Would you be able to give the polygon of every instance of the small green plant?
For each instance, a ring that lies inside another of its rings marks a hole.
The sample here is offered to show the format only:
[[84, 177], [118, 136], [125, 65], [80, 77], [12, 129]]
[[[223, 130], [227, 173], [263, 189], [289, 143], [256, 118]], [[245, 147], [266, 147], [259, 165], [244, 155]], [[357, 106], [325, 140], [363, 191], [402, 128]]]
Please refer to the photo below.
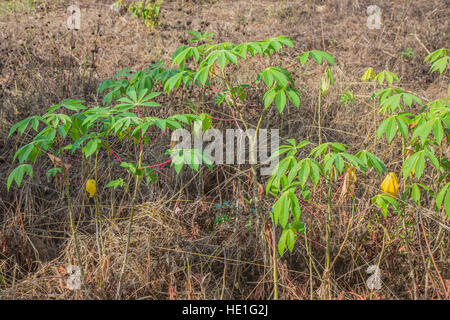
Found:
[[354, 103], [354, 95], [352, 91], [347, 91], [342, 95], [340, 99], [340, 103], [346, 105], [353, 105]]
[[[420, 183], [421, 178], [428, 163], [432, 164], [437, 174], [437, 181], [442, 182], [448, 180], [448, 171], [441, 165], [447, 161], [442, 153], [444, 140], [448, 135], [448, 127], [450, 123], [450, 108], [449, 99], [440, 99], [429, 102], [424, 106], [420, 98], [399, 88], [388, 88], [377, 91], [374, 96], [379, 96], [380, 112], [384, 114], [391, 114], [379, 126], [377, 130], [377, 137], [380, 138], [384, 135], [390, 144], [396, 136], [400, 137], [402, 144], [402, 173], [405, 188], [402, 198], [403, 202], [410, 196], [419, 206], [420, 202], [420, 192], [419, 187], [430, 193], [430, 188]], [[421, 112], [415, 115], [405, 110], [406, 107], [411, 108], [414, 103], [423, 107]], [[446, 201], [445, 208], [448, 216], [450, 217], [450, 196]], [[441, 206], [442, 198], [438, 198], [436, 203]], [[376, 198], [377, 203], [381, 205], [381, 200]], [[385, 205], [382, 213], [387, 214]], [[414, 177], [418, 180], [414, 183]]]
[[[378, 127], [376, 134], [377, 140], [385, 135], [389, 144], [392, 144], [395, 137], [399, 137], [402, 144], [402, 164], [401, 177], [397, 180], [395, 173], [391, 172], [385, 179], [381, 187], [384, 192], [376, 195], [372, 198], [373, 205], [379, 206], [383, 215], [387, 216], [389, 207], [399, 214], [403, 227], [406, 233], [405, 214], [405, 204], [409, 198], [420, 208], [422, 190], [436, 199], [436, 211], [445, 211], [450, 219], [450, 187], [447, 160], [444, 155], [444, 141], [448, 136], [448, 129], [450, 122], [450, 107], [448, 98], [431, 101], [424, 105], [421, 99], [412, 93], [397, 87], [389, 87], [375, 91], [371, 99], [380, 106], [378, 112], [387, 116]], [[386, 165], [374, 154], [366, 150], [360, 151], [353, 155], [346, 151], [348, 146], [338, 143], [323, 143], [311, 150], [308, 157], [298, 157], [297, 153], [304, 154], [303, 148], [311, 144], [308, 140], [297, 143], [294, 139], [288, 139], [289, 144], [280, 147], [274, 156], [285, 155], [275, 168], [266, 186], [266, 194], [272, 194], [277, 199], [272, 208], [271, 217], [275, 226], [281, 226], [282, 232], [278, 242], [278, 251], [281, 256], [287, 249], [292, 252], [298, 235], [306, 236], [305, 225], [301, 220], [302, 201], [309, 202], [313, 189], [321, 182], [327, 185], [328, 195], [326, 238], [326, 259], [322, 278], [328, 296], [330, 296], [329, 273], [336, 260], [331, 258], [331, 224], [333, 212], [332, 187], [338, 176], [356, 171], [364, 173], [375, 171], [382, 176], [387, 170]], [[391, 86], [395, 80], [400, 81], [395, 74], [386, 70], [376, 74], [370, 67], [362, 77], [363, 81], [373, 80], [375, 89], [377, 84], [381, 85], [386, 83]], [[433, 62], [432, 71], [439, 70], [442, 74], [447, 65], [446, 51], [439, 51], [426, 57]], [[327, 67], [321, 80], [320, 93], [326, 93], [332, 78]], [[421, 181], [429, 162], [435, 182], [433, 186], [428, 186]], [[398, 180], [403, 182], [400, 202], [395, 198], [399, 189]], [[342, 102], [349, 102], [352, 96], [347, 93], [341, 98]], [[417, 107], [421, 107], [420, 112], [416, 113], [411, 112]], [[404, 241], [409, 252], [409, 245], [405, 234]]]
[[406, 51], [404, 51], [400, 52], [401, 59], [402, 58], [408, 58], [406, 59], [410, 60], [415, 57], [415, 54], [411, 48], [407, 48]]
[[160, 17], [161, 5], [163, 2], [163, 0], [145, 0], [145, 2], [143, 1], [132, 2], [127, 9], [132, 13], [133, 18], [137, 18], [142, 19], [143, 23], [149, 28], [153, 29], [159, 26], [161, 23]]

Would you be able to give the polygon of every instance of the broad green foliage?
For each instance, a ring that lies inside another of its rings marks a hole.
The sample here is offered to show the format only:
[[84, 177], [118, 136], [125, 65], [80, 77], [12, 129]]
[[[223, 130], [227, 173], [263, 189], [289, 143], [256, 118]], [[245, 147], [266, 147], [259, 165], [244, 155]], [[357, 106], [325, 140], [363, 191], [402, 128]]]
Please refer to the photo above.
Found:
[[[237, 66], [249, 59], [256, 56], [260, 59], [264, 57], [272, 57], [275, 53], [282, 54], [283, 46], [292, 47], [293, 43], [290, 39], [284, 36], [280, 36], [261, 41], [257, 41], [249, 43], [236, 44], [229, 42], [214, 44], [202, 44], [195, 46], [181, 46], [174, 53], [172, 57], [172, 67], [178, 66], [177, 71], [164, 83], [164, 89], [168, 94], [183, 83], [187, 85], [191, 81], [197, 85], [210, 87], [213, 78], [218, 77], [224, 78], [226, 69], [232, 66]], [[300, 92], [295, 89], [295, 85], [291, 75], [286, 69], [279, 66], [267, 66], [258, 74], [255, 85], [263, 81], [267, 88], [263, 98], [265, 110], [274, 102], [278, 110], [282, 113], [288, 100], [296, 107], [300, 107]], [[245, 83], [228, 86], [221, 89], [216, 98], [216, 103], [220, 106], [224, 101], [230, 106], [238, 100], [244, 101], [246, 97], [246, 91], [254, 86]], [[195, 43], [211, 41], [212, 33], [202, 33], [194, 31], [188, 31], [194, 38], [190, 40]]]
[[[172, 130], [192, 125], [194, 135], [207, 130], [212, 126], [212, 118], [206, 114], [177, 114], [164, 119], [150, 116], [141, 116], [139, 112], [143, 108], [158, 108], [162, 106], [154, 100], [163, 93], [170, 94], [175, 88], [192, 86], [207, 87], [211, 84], [211, 77], [224, 76], [226, 69], [231, 66], [236, 66], [252, 57], [272, 59], [276, 55], [282, 54], [284, 47], [293, 47], [292, 40], [284, 36], [237, 45], [230, 42], [211, 44], [213, 33], [207, 32], [188, 31], [194, 37], [190, 40], [195, 46], [180, 46], [173, 54], [171, 62], [158, 61], [142, 71], [134, 72], [127, 68], [123, 69], [112, 78], [105, 81], [98, 87], [98, 92], [104, 95], [102, 106], [87, 107], [80, 100], [68, 99], [49, 108], [43, 116], [35, 115], [20, 121], [11, 127], [9, 137], [14, 133], [24, 134], [29, 127], [37, 132], [32, 141], [18, 149], [13, 160], [18, 159], [20, 164], [30, 161], [35, 162], [38, 155], [45, 153], [59, 161], [63, 151], [77, 152], [81, 151], [87, 159], [96, 154], [103, 148], [112, 153], [109, 141], [114, 135], [121, 141], [128, 139], [137, 144], [150, 144], [147, 134], [150, 127], [157, 127], [162, 130]], [[289, 100], [296, 108], [300, 106], [300, 95], [289, 72], [280, 66], [264, 65], [253, 85], [245, 84], [226, 85], [217, 95], [216, 102], [219, 106], [224, 101], [230, 106], [246, 99], [247, 91], [263, 80], [267, 88], [264, 98], [265, 108], [269, 108], [273, 101], [281, 114]], [[172, 164], [178, 173], [184, 164], [189, 164], [193, 169], [198, 170], [198, 162], [211, 166], [211, 161], [204, 156], [201, 150], [190, 149], [188, 150], [170, 150], [166, 152], [172, 156]], [[335, 63], [333, 57], [322, 51], [310, 51], [300, 58], [303, 65], [310, 55], [320, 65], [324, 59], [331, 64]], [[32, 175], [32, 167], [20, 166], [13, 171], [9, 180], [8, 189], [14, 179], [19, 186], [25, 173]], [[135, 14], [151, 18], [150, 4], [139, 2], [133, 8]], [[136, 164], [129, 164], [122, 162], [122, 166], [135, 175], [149, 178], [149, 170], [140, 170]], [[54, 167], [47, 172], [47, 177], [61, 173], [61, 168]], [[123, 184], [119, 180], [107, 185], [115, 188]], [[161, 87], [164, 91], [158, 91]]]
[[386, 217], [387, 217], [389, 204], [393, 207], [395, 211], [399, 211], [399, 205], [397, 200], [391, 196], [386, 194], [378, 194], [372, 198], [372, 202], [376, 204], [382, 210], [382, 214]]
[[[444, 138], [448, 138], [449, 116], [449, 99], [440, 99], [423, 104], [422, 99], [411, 93], [399, 88], [384, 88], [375, 92], [371, 99], [378, 98], [379, 112], [388, 116], [380, 124], [376, 132], [379, 140], [384, 135], [391, 144], [396, 136], [401, 136], [403, 148], [402, 177], [407, 181], [406, 187], [400, 197], [403, 202], [410, 198], [419, 206], [422, 190], [436, 198], [436, 210], [444, 209], [450, 219], [450, 185], [448, 181], [437, 193], [421, 182], [428, 162], [435, 171], [439, 182], [448, 180], [448, 160], [437, 156], [439, 150], [443, 148]], [[271, 216], [275, 225], [280, 225], [283, 230], [278, 243], [278, 251], [281, 256], [287, 247], [292, 252], [298, 234], [304, 235], [304, 224], [300, 221], [301, 215], [300, 197], [309, 202], [311, 192], [309, 186], [315, 186], [322, 180], [329, 183], [336, 181], [337, 177], [347, 170], [357, 170], [364, 173], [374, 170], [381, 175], [388, 170], [386, 166], [378, 156], [366, 150], [360, 151], [353, 155], [346, 152], [348, 146], [338, 143], [323, 143], [312, 149], [307, 158], [300, 158], [296, 156], [298, 150], [310, 144], [307, 140], [298, 143], [292, 139], [288, 139], [289, 144], [280, 147], [274, 155], [285, 155], [275, 168], [266, 186], [266, 194], [270, 193], [278, 199], [273, 206]], [[377, 75], [372, 68], [368, 68], [362, 77], [363, 81], [372, 81], [374, 86], [386, 84], [390, 86], [399, 80], [398, 76], [386, 69]], [[387, 216], [390, 205], [397, 212], [403, 210], [397, 199], [390, 195], [382, 193], [372, 197], [372, 202], [380, 208], [383, 215]], [[433, 62], [431, 71], [439, 70], [442, 74], [448, 64], [447, 49], [441, 49], [429, 55], [426, 60]], [[331, 65], [335, 62], [326, 54], [310, 51], [297, 56], [303, 66], [311, 56], [319, 65], [324, 59]], [[321, 80], [320, 90], [325, 94], [334, 78], [327, 66]], [[272, 85], [276, 80], [274, 75], [266, 71], [262, 73], [267, 86]], [[341, 97], [341, 104], [353, 100], [353, 95], [347, 93]], [[282, 78], [276, 85], [283, 86], [290, 82]], [[270, 103], [274, 99], [272, 94], [265, 97]], [[422, 108], [417, 114], [416, 107]]]
[[[275, 105], [281, 115], [290, 101], [296, 108], [300, 107], [301, 94], [295, 87], [295, 82], [290, 72], [282, 65], [280, 57], [283, 53], [285, 47], [293, 47], [292, 40], [284, 36], [280, 36], [261, 41], [237, 44], [227, 42], [216, 44], [211, 44], [213, 34], [188, 31], [194, 37], [190, 41], [197, 45], [179, 47], [172, 55], [171, 69], [173, 73], [163, 83], [164, 91], [168, 94], [182, 85], [187, 86], [194, 84], [217, 93], [215, 102], [220, 108], [225, 101], [225, 105], [239, 112], [246, 99], [248, 90], [252, 90], [258, 85], [263, 85], [265, 90], [263, 97], [264, 108], [260, 120], [266, 110]], [[275, 225], [280, 224], [283, 229], [278, 245], [278, 250], [282, 255], [286, 247], [292, 252], [298, 233], [304, 233], [304, 226], [300, 219], [300, 205], [295, 190], [301, 191], [303, 198], [309, 199], [310, 190], [307, 181], [317, 185], [322, 174], [324, 165], [314, 158], [301, 159], [295, 158], [295, 152], [310, 143], [305, 141], [298, 144], [290, 139], [291, 146], [283, 146], [279, 149], [278, 154], [288, 153], [286, 158], [279, 162], [267, 186], [266, 191], [280, 197], [273, 207], [273, 218]], [[227, 77], [227, 69], [232, 68], [237, 68], [251, 58], [255, 58], [261, 61], [262, 67], [253, 83], [232, 83]], [[190, 160], [195, 159], [194, 163], [209, 162], [199, 150], [179, 150], [172, 153], [173, 164], [178, 173], [181, 169], [182, 165]], [[342, 163], [352, 163], [359, 168], [364, 168], [368, 165], [357, 157], [341, 152], [330, 158], [325, 160], [327, 170], [336, 163], [338, 170], [342, 171]], [[301, 53], [297, 58], [304, 67], [310, 57], [320, 66], [325, 62], [332, 66], [335, 59], [328, 53], [316, 50]], [[321, 86], [324, 94], [334, 82], [331, 70], [327, 65], [322, 79]], [[195, 132], [205, 125], [204, 118], [203, 122], [197, 121], [194, 126]], [[330, 148], [339, 148], [339, 144], [332, 144]], [[196, 170], [196, 164], [189, 165]], [[208, 129], [211, 123], [207, 123]]]
[[204, 32], [202, 32], [191, 30], [186, 31], [192, 36], [194, 37], [189, 40], [191, 42], [211, 42], [213, 41], [212, 37], [214, 34], [214, 33], [206, 31]]
[[386, 173], [387, 169], [383, 161], [374, 154], [366, 150], [362, 150], [355, 154], [356, 157], [363, 163], [366, 168], [371, 169], [375, 169], [381, 176], [385, 171]]
[[118, 178], [120, 179], [113, 180], [108, 183], [105, 187], [105, 188], [109, 188], [113, 187], [115, 189], [120, 186], [120, 187], [124, 187], [122, 186], [126, 185], [124, 180], [122, 178]]
[[[165, 118], [139, 116], [139, 109], [161, 107], [154, 99], [162, 93], [152, 91], [157, 83], [163, 81], [165, 76], [162, 67], [162, 63], [157, 63], [146, 70], [134, 74], [125, 68], [114, 78], [124, 78], [120, 80], [113, 79], [103, 82], [99, 88], [100, 92], [108, 92], [105, 97], [103, 106], [97, 106], [89, 108], [83, 105], [83, 101], [68, 99], [49, 108], [43, 116], [35, 115], [20, 121], [11, 127], [9, 136], [16, 132], [23, 135], [29, 127], [37, 133], [31, 142], [19, 148], [14, 156], [13, 161], [18, 160], [20, 165], [12, 171], [8, 179], [8, 190], [14, 180], [19, 187], [26, 172], [31, 177], [33, 173], [31, 165], [25, 163], [29, 161], [34, 163], [39, 155], [46, 152], [53, 162], [56, 159], [60, 160], [63, 151], [69, 150], [72, 154], [80, 150], [87, 159], [103, 148], [108, 152], [112, 152], [109, 141], [114, 137], [130, 140], [137, 144], [150, 144], [147, 134], [150, 127], [156, 127], [161, 130], [182, 128], [184, 126], [193, 126], [199, 122], [203, 124], [208, 118], [191, 114], [179, 114]], [[146, 179], [147, 183], [155, 180], [154, 170], [149, 167], [142, 169], [133, 163], [122, 162], [121, 166], [135, 175]], [[48, 170], [47, 177], [61, 173], [62, 169], [56, 167]], [[107, 186], [111, 187], [123, 186], [123, 181], [117, 180]]]
[[438, 210], [439, 211], [442, 205], [447, 213], [447, 215], [450, 220], [450, 182], [446, 184], [445, 184], [438, 193], [436, 197], [436, 210]]
[[300, 93], [294, 89], [294, 82], [291, 76], [287, 70], [282, 68], [276, 67], [270, 67], [263, 70], [258, 76], [258, 81], [262, 78], [265, 84], [269, 90], [265, 93], [263, 98], [264, 102], [264, 108], [267, 109], [273, 102], [275, 99], [275, 104], [279, 112], [282, 113], [286, 105], [287, 97], [295, 107], [299, 109], [300, 101]]

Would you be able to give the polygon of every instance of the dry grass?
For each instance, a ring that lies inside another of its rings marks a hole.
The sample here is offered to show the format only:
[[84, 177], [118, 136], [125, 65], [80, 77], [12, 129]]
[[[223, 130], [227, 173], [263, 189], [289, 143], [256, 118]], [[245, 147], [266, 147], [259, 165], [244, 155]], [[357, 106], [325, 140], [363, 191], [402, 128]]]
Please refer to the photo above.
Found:
[[[286, 61], [303, 51], [315, 49], [327, 51], [336, 56], [337, 64], [332, 69], [337, 81], [323, 101], [323, 140], [350, 144], [350, 152], [366, 148], [381, 156], [391, 171], [398, 171], [401, 165], [398, 144], [388, 145], [382, 141], [374, 145], [373, 109], [368, 99], [374, 90], [359, 79], [369, 65], [378, 71], [387, 69], [400, 75], [401, 86], [415, 93], [426, 101], [447, 96], [447, 82], [430, 71], [423, 61], [425, 54], [448, 44], [448, 8], [443, 1], [393, 1], [379, 4], [383, 12], [383, 29], [371, 31], [364, 28], [366, 19], [365, 9], [371, 1], [304, 1], [210, 1], [204, 5], [199, 1], [164, 1], [162, 26], [152, 33], [127, 13], [112, 14], [107, 7], [110, 1], [79, 1], [82, 12], [81, 31], [69, 32], [66, 25], [68, 1], [49, 1], [39, 0], [28, 10], [0, 10], [0, 171], [4, 183], [12, 168], [11, 161], [15, 152], [30, 136], [7, 138], [9, 126], [26, 116], [38, 113], [68, 97], [84, 99], [90, 107], [99, 104], [102, 98], [96, 91], [98, 84], [126, 66], [136, 71], [157, 60], [169, 58], [175, 48], [188, 42], [187, 29], [215, 31], [217, 41], [252, 41], [283, 34], [293, 38], [296, 47], [286, 52]], [[266, 218], [255, 218], [245, 200], [251, 198], [251, 176], [246, 166], [235, 167], [219, 166], [213, 174], [202, 168], [198, 174], [185, 169], [178, 177], [170, 167], [160, 171], [157, 183], [140, 188], [124, 285], [120, 299], [273, 299], [271, 227]], [[77, 220], [82, 259], [88, 288], [73, 292], [65, 286], [67, 264], [77, 264], [68, 224], [67, 202], [62, 196], [60, 181], [45, 179], [45, 171], [52, 166], [50, 159], [41, 157], [36, 164], [43, 169], [19, 189], [14, 186], [8, 194], [5, 183], [0, 184], [0, 299], [114, 299], [125, 246], [130, 202], [127, 194], [99, 188], [98, 200], [101, 205], [103, 252], [98, 256], [94, 217], [94, 204], [79, 187], [92, 173], [92, 167], [77, 157], [71, 158], [71, 194]], [[338, 299], [411, 299], [414, 295], [405, 248], [398, 232], [400, 219], [393, 215], [385, 219], [375, 209], [368, 209], [371, 197], [377, 193], [381, 176], [359, 177], [354, 199], [340, 196], [339, 184], [333, 187], [334, 203], [332, 256], [337, 258], [331, 274], [332, 297]], [[295, 250], [278, 259], [280, 299], [319, 299], [322, 295], [321, 276], [324, 266], [324, 247], [326, 200], [325, 186], [319, 186], [301, 216], [307, 225], [312, 253], [308, 256], [304, 239], [299, 238]], [[263, 126], [282, 127], [282, 137], [318, 142], [314, 113], [320, 70], [310, 69], [300, 77], [298, 68], [290, 68], [303, 95], [300, 111], [290, 108], [282, 118], [274, 111]], [[448, 222], [434, 213], [432, 202], [425, 197], [422, 210], [423, 224], [439, 271], [445, 282], [450, 280]], [[429, 253], [421, 232], [410, 243], [419, 296], [426, 299], [444, 299], [436, 270], [426, 258]], [[181, 94], [162, 98], [163, 109], [154, 112], [155, 116], [186, 112], [193, 103], [222, 118], [233, 117], [213, 106], [214, 96], [208, 94], [201, 101], [197, 92], [191, 92], [191, 102], [183, 100]], [[230, 222], [217, 225], [215, 205], [223, 201], [236, 201], [244, 205], [242, 212], [233, 212]], [[379, 262], [382, 270], [382, 290], [372, 292], [366, 287], [367, 267]], [[116, 161], [105, 158], [99, 164], [99, 187], [118, 176]], [[148, 163], [158, 163], [169, 142], [167, 133], [146, 153]], [[256, 90], [250, 98], [249, 118], [257, 118], [263, 90]], [[249, 63], [234, 71], [237, 79], [251, 78], [259, 66]], [[116, 141], [112, 147], [121, 158], [137, 151]], [[355, 103], [347, 107], [339, 103], [340, 96], [349, 89], [355, 93]], [[414, 232], [415, 206], [407, 203], [406, 218], [410, 231]], [[411, 47], [415, 55], [410, 59], [401, 58], [399, 53]], [[265, 198], [264, 206], [266, 213], [273, 203], [273, 198]], [[310, 255], [318, 271], [309, 272]], [[223, 128], [232, 124], [216, 123]], [[250, 219], [253, 227], [246, 228]], [[432, 183], [430, 176], [424, 181]]]

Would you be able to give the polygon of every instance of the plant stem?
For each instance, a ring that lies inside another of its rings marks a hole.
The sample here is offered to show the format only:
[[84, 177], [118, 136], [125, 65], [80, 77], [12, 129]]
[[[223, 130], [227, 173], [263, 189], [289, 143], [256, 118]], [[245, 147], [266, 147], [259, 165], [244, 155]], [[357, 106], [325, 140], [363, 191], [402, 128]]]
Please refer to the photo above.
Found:
[[[373, 118], [373, 124], [375, 132], [374, 135], [374, 148], [376, 147], [377, 141], [377, 132], [376, 134], [377, 129], [376, 112], [377, 111], [376, 106], [376, 101], [377, 100], [373, 99], [373, 111], [374, 109]], [[374, 81], [374, 89], [373, 87], [374, 92], [375, 92], [377, 84], [376, 85], [376, 81]]]
[[[253, 200], [255, 205], [256, 213], [257, 218], [262, 216], [261, 212], [260, 203], [258, 195], [258, 186], [259, 182], [257, 178], [256, 168], [256, 164], [251, 164], [251, 170], [253, 177]], [[261, 114], [258, 121], [255, 131], [254, 140], [249, 137], [250, 147], [250, 155], [252, 158], [253, 152], [251, 151], [255, 150], [255, 146], [257, 141], [259, 129], [261, 125], [264, 115], [267, 110], [265, 109]], [[239, 116], [243, 123], [245, 129], [248, 133], [248, 125], [237, 103], [235, 98], [232, 102], [232, 108], [238, 112]], [[222, 69], [222, 78], [224, 81], [228, 91], [231, 92], [231, 88], [225, 75], [224, 71]]]
[[272, 230], [272, 242], [273, 262], [273, 273], [274, 293], [274, 300], [278, 300], [278, 283], [277, 264], [277, 252], [275, 242], [276, 244], [275, 229], [276, 231], [274, 221], [272, 218], [273, 227]]
[[[312, 249], [311, 242], [308, 241], [307, 233], [305, 227], [305, 238], [304, 236], [305, 242], [305, 246], [306, 250], [309, 260], [309, 271], [310, 291], [310, 300], [313, 300], [314, 296], [313, 281], [313, 266]], [[312, 226], [312, 214], [310, 217], [310, 224], [308, 225]]]
[[331, 295], [331, 289], [329, 281], [330, 281], [330, 263], [331, 259], [330, 255], [331, 243], [331, 234], [332, 212], [332, 177], [330, 172], [329, 182], [328, 199], [328, 211], [326, 231], [326, 257], [324, 275], [323, 277], [326, 284], [327, 292], [327, 299], [330, 299]]
[[318, 133], [319, 145], [320, 145], [322, 141], [321, 136], [321, 98], [322, 92], [321, 88], [319, 88], [318, 103]]
[[191, 278], [190, 266], [188, 257], [186, 254], [187, 270], [187, 278], [188, 282], [187, 295], [187, 299], [190, 300], [192, 299], [191, 296], [192, 289]]
[[[99, 211], [99, 203], [97, 193], [94, 195], [95, 207], [95, 212], [96, 234], [96, 238], [98, 250], [99, 258], [99, 260], [101, 260], [103, 249], [102, 228], [102, 226]], [[94, 170], [95, 172], [95, 180], [97, 184], [98, 182], [98, 151], [97, 149], [95, 160]]]
[[225, 248], [223, 248], [224, 256], [224, 268], [223, 272], [222, 287], [221, 293], [220, 300], [223, 300], [224, 292], [226, 284], [226, 278], [227, 264], [227, 260], [225, 250]]
[[84, 287], [86, 287], [86, 284], [84, 270], [81, 258], [78, 240], [74, 219], [73, 210], [70, 193], [69, 188], [69, 181], [66, 172], [65, 161], [62, 150], [61, 143], [60, 141], [59, 145], [59, 149], [61, 160], [62, 158], [61, 164], [63, 177], [65, 188], [66, 195], [70, 221], [71, 230], [73, 239], [74, 239], [75, 251], [77, 262], [81, 272], [81, 277]]

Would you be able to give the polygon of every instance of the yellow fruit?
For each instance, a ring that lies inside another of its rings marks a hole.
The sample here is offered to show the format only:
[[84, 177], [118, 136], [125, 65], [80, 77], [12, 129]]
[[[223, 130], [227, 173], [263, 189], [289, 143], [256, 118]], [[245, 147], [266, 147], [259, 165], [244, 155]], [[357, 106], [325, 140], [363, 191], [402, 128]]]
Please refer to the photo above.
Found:
[[86, 185], [86, 190], [90, 195], [90, 197], [93, 197], [95, 195], [96, 191], [96, 181], [94, 180], [87, 180]]
[[397, 196], [399, 186], [397, 177], [396, 177], [395, 173], [391, 172], [386, 176], [381, 185], [381, 189], [382, 191], [391, 195], [395, 197]]

